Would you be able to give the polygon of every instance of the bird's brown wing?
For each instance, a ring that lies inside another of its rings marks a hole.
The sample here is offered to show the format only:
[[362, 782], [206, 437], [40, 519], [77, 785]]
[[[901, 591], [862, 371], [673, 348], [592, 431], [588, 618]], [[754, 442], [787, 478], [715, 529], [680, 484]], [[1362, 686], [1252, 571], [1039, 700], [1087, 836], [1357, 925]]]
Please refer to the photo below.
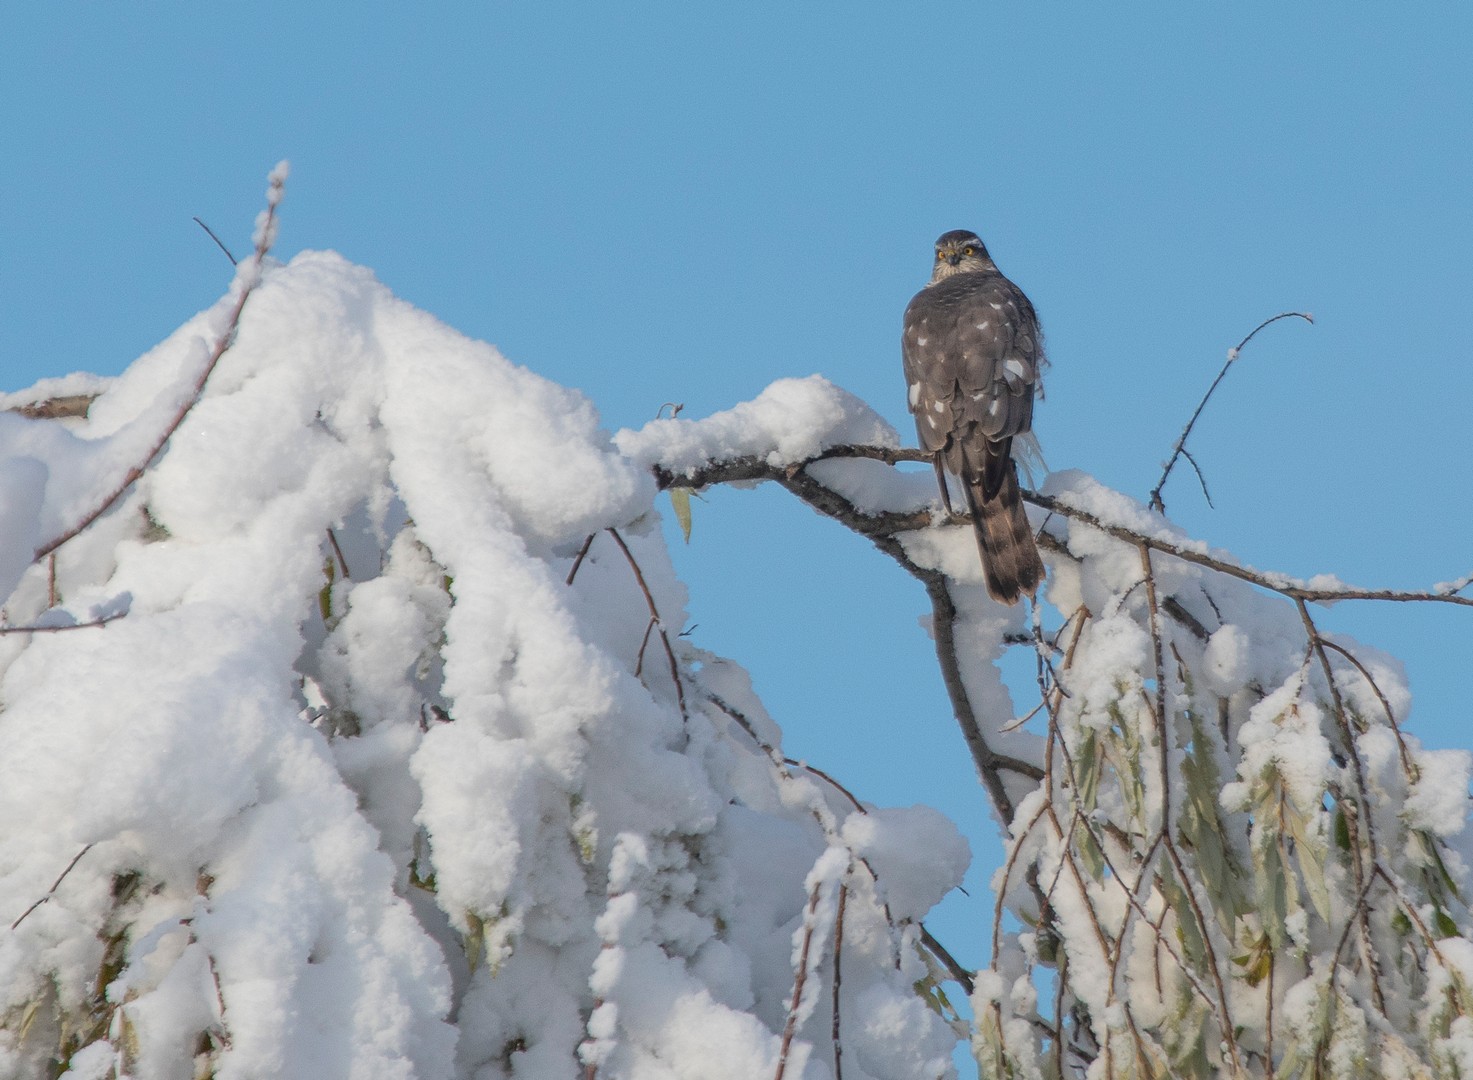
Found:
[[958, 475], [985, 467], [979, 455], [961, 456], [961, 443], [1006, 440], [1031, 428], [1034, 395], [1043, 363], [1042, 341], [1032, 304], [1013, 283], [995, 271], [958, 274], [925, 288], [914, 297], [905, 313], [902, 347], [909, 406], [915, 416], [922, 448], [946, 453], [947, 465]]
[[1034, 396], [1045, 360], [1036, 315], [1024, 293], [995, 271], [957, 274], [922, 289], [907, 308], [901, 342], [910, 409], [915, 416], [921, 447], [941, 458], [966, 486], [990, 593], [1011, 604], [1024, 592], [1033, 593], [1044, 572], [1023, 511], [1011, 451], [1012, 437], [1030, 431]]

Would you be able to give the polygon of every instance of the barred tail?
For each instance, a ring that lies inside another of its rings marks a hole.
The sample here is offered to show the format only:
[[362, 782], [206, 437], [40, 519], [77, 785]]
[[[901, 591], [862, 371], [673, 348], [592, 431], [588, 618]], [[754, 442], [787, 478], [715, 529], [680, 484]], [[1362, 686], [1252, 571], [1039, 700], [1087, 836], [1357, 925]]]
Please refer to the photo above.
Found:
[[1008, 460], [1000, 487], [991, 499], [986, 498], [981, 480], [965, 478], [965, 486], [989, 594], [1001, 603], [1014, 604], [1022, 594], [1034, 595], [1044, 575], [1043, 565], [1025, 514], [1019, 490], [1015, 464]]

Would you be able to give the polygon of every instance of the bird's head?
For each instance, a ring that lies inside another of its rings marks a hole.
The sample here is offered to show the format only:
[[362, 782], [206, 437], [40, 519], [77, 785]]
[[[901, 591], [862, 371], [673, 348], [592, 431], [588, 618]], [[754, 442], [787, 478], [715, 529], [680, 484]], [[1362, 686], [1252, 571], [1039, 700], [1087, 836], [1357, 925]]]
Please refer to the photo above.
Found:
[[942, 235], [935, 243], [935, 260], [932, 279], [933, 283], [958, 273], [986, 270], [995, 270], [995, 266], [982, 241], [975, 233], [967, 230], [953, 230]]

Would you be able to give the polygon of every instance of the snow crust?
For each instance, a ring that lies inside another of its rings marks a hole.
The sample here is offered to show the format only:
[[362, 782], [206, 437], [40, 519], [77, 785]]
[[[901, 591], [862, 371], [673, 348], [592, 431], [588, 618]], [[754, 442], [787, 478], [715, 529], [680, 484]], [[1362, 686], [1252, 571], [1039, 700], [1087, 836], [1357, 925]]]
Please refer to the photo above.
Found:
[[[835, 895], [847, 887], [842, 995], [847, 1078], [950, 1076], [955, 1034], [911, 989], [926, 974], [908, 927], [960, 879], [968, 855], [953, 826], [924, 809], [860, 814], [815, 778], [779, 769], [730, 713], [738, 710], [765, 742], [781, 739], [740, 669], [679, 639], [686, 601], [654, 524], [650, 462], [688, 468], [715, 450], [789, 462], [841, 441], [896, 442], [893, 430], [821, 378], [779, 382], [755, 401], [699, 423], [669, 419], [610, 440], [588, 400], [517, 366], [392, 296], [369, 272], [327, 252], [267, 266], [230, 350], [164, 453], [109, 514], [57, 552], [55, 604], [33, 552], [117, 487], [183, 401], [249, 272], [222, 298], [110, 382], [78, 377], [29, 393], [100, 392], [86, 420], [38, 421], [0, 413], [0, 583], [8, 626], [61, 625], [121, 615], [103, 626], [0, 636], [0, 920], [18, 925], [0, 936], [0, 1076], [192, 1078], [206, 1062], [217, 1078], [573, 1077], [595, 1063], [600, 1077], [745, 1079], [772, 1073], [793, 990], [793, 945], [807, 927], [817, 936], [787, 1075], [829, 1077]], [[680, 664], [672, 673], [629, 558], [638, 564]], [[594, 536], [570, 586], [573, 557]]]

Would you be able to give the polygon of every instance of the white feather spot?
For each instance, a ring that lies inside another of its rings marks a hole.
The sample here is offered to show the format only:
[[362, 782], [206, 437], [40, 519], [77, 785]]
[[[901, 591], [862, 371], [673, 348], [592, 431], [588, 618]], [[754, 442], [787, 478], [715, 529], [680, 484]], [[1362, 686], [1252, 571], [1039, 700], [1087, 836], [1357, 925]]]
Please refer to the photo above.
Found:
[[946, 407], [944, 401], [938, 400], [933, 403], [933, 409], [938, 413], [944, 412]]
[[908, 393], [909, 403], [912, 408], [918, 403], [920, 392], [920, 383], [914, 383], [910, 385]]
[[926, 418], [928, 424], [932, 429], [936, 429], [939, 426], [935, 417], [927, 415]]
[[990, 307], [995, 311], [1000, 311], [1003, 309], [1003, 305], [995, 302], [991, 302]]
[[992, 416], [996, 416], [1001, 410], [1002, 403], [1001, 399], [995, 398], [987, 405], [987, 413]]
[[984, 331], [988, 329], [990, 325], [990, 320], [986, 320], [974, 325], [980, 331]]
[[917, 337], [916, 342], [917, 346], [923, 347], [928, 344], [929, 339], [925, 337]]
[[987, 396], [986, 392], [977, 392], [971, 395], [973, 401], [981, 401]]
[[1009, 358], [1004, 365], [1005, 372], [1010, 375], [1018, 379], [1023, 379], [1026, 374], [1026, 369], [1023, 363], [1015, 358]]

